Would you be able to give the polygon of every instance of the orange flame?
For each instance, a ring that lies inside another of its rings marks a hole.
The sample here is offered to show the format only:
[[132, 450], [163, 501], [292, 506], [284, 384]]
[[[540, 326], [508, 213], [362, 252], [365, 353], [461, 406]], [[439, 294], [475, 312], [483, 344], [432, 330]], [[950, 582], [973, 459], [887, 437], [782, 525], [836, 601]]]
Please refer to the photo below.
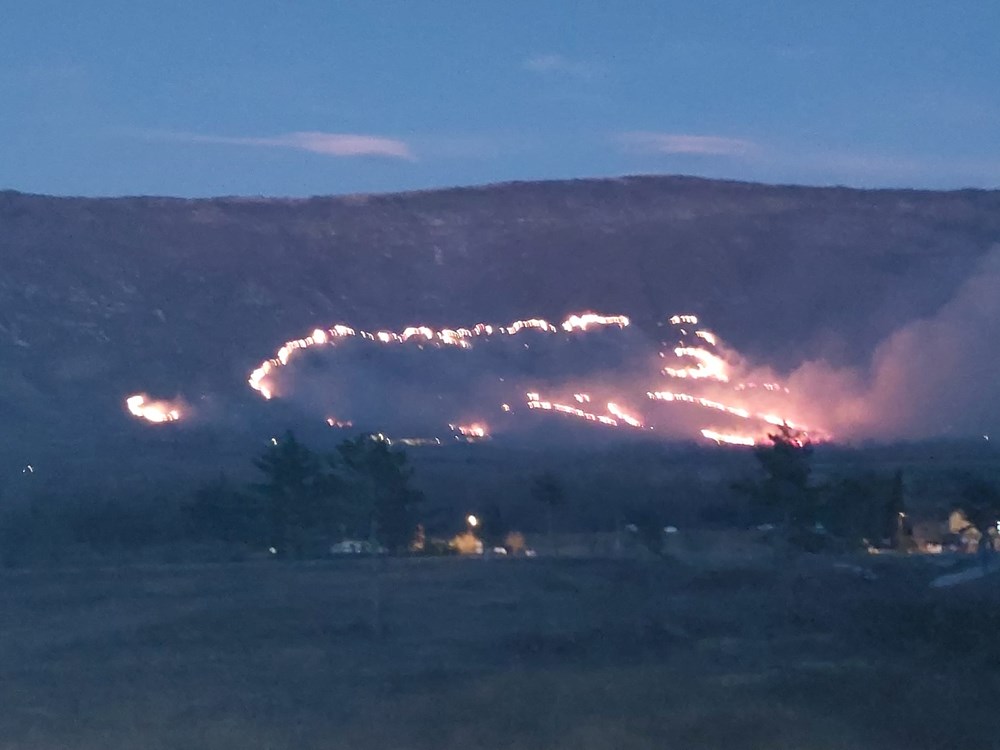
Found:
[[710, 429], [702, 429], [701, 434], [706, 438], [714, 441], [718, 444], [725, 444], [743, 446], [753, 446], [757, 443], [755, 437], [741, 435], [721, 433]]
[[127, 398], [125, 403], [129, 412], [134, 416], [152, 423], [161, 423], [177, 421], [181, 418], [181, 412], [179, 406], [167, 401], [159, 401], [147, 402], [144, 394], [135, 394]]
[[514, 335], [524, 330], [537, 330], [549, 333], [556, 333], [561, 329], [566, 332], [585, 331], [590, 327], [602, 327], [615, 326], [623, 328], [631, 324], [627, 316], [605, 316], [594, 313], [585, 313], [569, 316], [559, 327], [542, 319], [516, 320], [508, 326], [497, 326], [481, 323], [472, 328], [444, 329], [438, 331], [426, 326], [409, 326], [400, 333], [384, 330], [375, 332], [359, 331], [342, 324], [336, 325], [328, 329], [315, 329], [309, 336], [285, 342], [275, 353], [274, 357], [262, 362], [248, 376], [248, 385], [268, 400], [274, 396], [273, 388], [266, 381], [275, 368], [287, 365], [293, 353], [298, 350], [318, 345], [330, 345], [343, 338], [358, 337], [386, 344], [404, 342], [417, 335], [440, 346], [458, 346], [466, 349], [472, 344], [466, 339], [491, 336], [496, 332], [507, 335]]
[[449, 428], [457, 432], [463, 437], [478, 438], [484, 438], [489, 436], [488, 428], [485, 423], [478, 422], [467, 425], [457, 424], [450, 424]]

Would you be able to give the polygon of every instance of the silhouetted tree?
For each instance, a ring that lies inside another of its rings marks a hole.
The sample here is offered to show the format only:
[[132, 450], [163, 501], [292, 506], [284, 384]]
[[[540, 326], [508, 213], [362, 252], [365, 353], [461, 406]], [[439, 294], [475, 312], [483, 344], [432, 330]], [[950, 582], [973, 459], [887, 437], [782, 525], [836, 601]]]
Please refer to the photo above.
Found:
[[911, 546], [910, 524], [907, 516], [905, 502], [905, 494], [902, 471], [898, 469], [893, 476], [889, 489], [888, 498], [885, 504], [884, 526], [883, 537], [888, 539], [893, 549], [900, 551], [907, 551]]
[[769, 435], [770, 444], [755, 446], [754, 454], [765, 475], [764, 480], [742, 487], [756, 500], [763, 505], [773, 508], [780, 513], [786, 527], [796, 526], [801, 527], [815, 523], [817, 516], [817, 497], [810, 487], [812, 446], [803, 434], [785, 425], [781, 425], [777, 433]]
[[331, 473], [326, 462], [298, 440], [290, 430], [284, 436], [253, 461], [254, 465], [264, 476], [264, 481], [256, 484], [252, 487], [264, 500], [264, 515], [270, 544], [282, 553], [302, 554], [306, 536], [319, 531], [332, 532], [338, 516], [341, 486], [338, 478]]
[[336, 460], [347, 491], [347, 516], [359, 531], [366, 525], [371, 536], [391, 552], [399, 553], [407, 550], [416, 530], [416, 509], [424, 497], [411, 484], [413, 471], [409, 466], [406, 454], [400, 450], [391, 450], [386, 442], [365, 436], [345, 441], [338, 446]]
[[905, 498], [901, 472], [890, 477], [874, 474], [861, 474], [837, 479], [810, 490], [818, 499], [816, 503], [816, 516], [832, 535], [852, 546], [864, 543], [873, 545], [888, 544], [897, 549], [906, 550], [910, 544], [909, 523], [905, 513]]

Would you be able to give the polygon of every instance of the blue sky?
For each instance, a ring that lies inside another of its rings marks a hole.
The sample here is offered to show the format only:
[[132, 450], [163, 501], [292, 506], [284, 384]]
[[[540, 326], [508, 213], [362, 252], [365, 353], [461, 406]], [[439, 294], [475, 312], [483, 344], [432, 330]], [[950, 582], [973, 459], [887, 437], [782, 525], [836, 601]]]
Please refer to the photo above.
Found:
[[0, 0], [0, 188], [60, 194], [294, 195], [401, 190], [502, 181], [650, 173], [679, 173], [771, 182], [926, 187], [1000, 187], [1000, 2], [895, 0], [746, 2], [446, 0], [157, 1]]

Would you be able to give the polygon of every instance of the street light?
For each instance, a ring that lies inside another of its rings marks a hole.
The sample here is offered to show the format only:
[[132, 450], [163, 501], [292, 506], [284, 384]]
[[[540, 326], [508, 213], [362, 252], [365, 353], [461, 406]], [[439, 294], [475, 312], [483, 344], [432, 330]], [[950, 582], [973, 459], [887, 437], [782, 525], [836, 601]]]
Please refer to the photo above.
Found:
[[473, 514], [469, 514], [466, 519], [468, 524], [470, 528], [476, 528], [479, 524], [479, 519]]

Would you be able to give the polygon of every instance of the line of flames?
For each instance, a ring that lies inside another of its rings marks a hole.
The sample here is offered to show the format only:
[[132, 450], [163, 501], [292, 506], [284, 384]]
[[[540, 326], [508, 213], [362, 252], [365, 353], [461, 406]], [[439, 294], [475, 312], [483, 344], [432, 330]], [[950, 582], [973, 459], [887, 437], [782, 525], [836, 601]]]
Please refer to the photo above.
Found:
[[293, 353], [313, 346], [333, 344], [339, 339], [356, 337], [386, 344], [403, 343], [415, 337], [442, 346], [472, 347], [471, 339], [496, 335], [515, 335], [524, 330], [536, 330], [548, 333], [586, 331], [590, 328], [614, 326], [624, 328], [631, 324], [629, 318], [621, 315], [607, 316], [592, 313], [573, 314], [557, 326], [543, 319], [516, 320], [507, 326], [497, 326], [481, 323], [469, 328], [447, 328], [436, 330], [426, 326], [409, 326], [399, 333], [385, 330], [370, 332], [339, 324], [326, 329], [315, 329], [310, 335], [285, 342], [275, 353], [274, 357], [267, 359], [251, 372], [247, 382], [252, 389], [258, 392], [266, 399], [272, 398], [274, 392], [265, 380], [276, 368], [286, 366]]
[[[569, 316], [558, 325], [539, 318], [517, 320], [505, 326], [481, 323], [471, 327], [433, 329], [427, 326], [409, 326], [398, 332], [383, 330], [370, 332], [339, 324], [325, 329], [317, 328], [308, 336], [287, 341], [250, 373], [247, 384], [267, 400], [275, 395], [268, 378], [276, 369], [287, 365], [295, 352], [315, 346], [334, 345], [340, 340], [354, 337], [384, 344], [404, 343], [415, 338], [434, 345], [471, 348], [475, 339], [496, 336], [512, 336], [526, 330], [554, 333], [584, 332], [595, 327], [617, 327], [622, 329], [630, 325], [629, 317], [621, 315], [607, 316], [589, 312]], [[723, 357], [703, 347], [679, 345], [672, 350], [675, 357], [693, 359], [694, 365], [663, 368], [662, 373], [672, 378], [692, 380], [709, 380], [725, 384], [731, 381], [730, 365]], [[607, 402], [605, 414], [541, 398], [537, 392], [526, 393], [528, 409], [556, 412], [586, 421], [614, 427], [644, 428], [644, 419], [639, 415], [628, 413], [614, 401]], [[775, 414], [754, 412], [741, 407], [682, 392], [655, 390], [645, 394], [652, 401], [688, 403], [745, 420], [758, 420], [774, 426], [786, 425], [794, 429], [803, 430], [802, 426]], [[142, 394], [127, 398], [127, 408], [134, 416], [156, 423], [175, 421], [182, 417], [178, 405], [163, 401], [148, 402]], [[723, 432], [708, 428], [701, 430], [702, 437], [720, 444], [753, 446], [761, 436]], [[475, 438], [489, 435], [484, 423], [468, 425], [448, 425], [462, 436]], [[755, 389], [787, 393], [788, 389], [777, 383], [739, 383], [733, 387], [734, 392]], [[696, 315], [675, 315], [668, 320], [675, 326], [689, 325], [697, 326], [699, 321]], [[693, 335], [714, 348], [719, 340], [710, 330], [696, 329]], [[592, 399], [588, 393], [574, 393], [573, 398], [579, 405], [589, 405]], [[330, 418], [326, 420], [330, 426], [347, 427], [353, 423]], [[509, 405], [503, 404], [503, 411], [510, 411]]]

